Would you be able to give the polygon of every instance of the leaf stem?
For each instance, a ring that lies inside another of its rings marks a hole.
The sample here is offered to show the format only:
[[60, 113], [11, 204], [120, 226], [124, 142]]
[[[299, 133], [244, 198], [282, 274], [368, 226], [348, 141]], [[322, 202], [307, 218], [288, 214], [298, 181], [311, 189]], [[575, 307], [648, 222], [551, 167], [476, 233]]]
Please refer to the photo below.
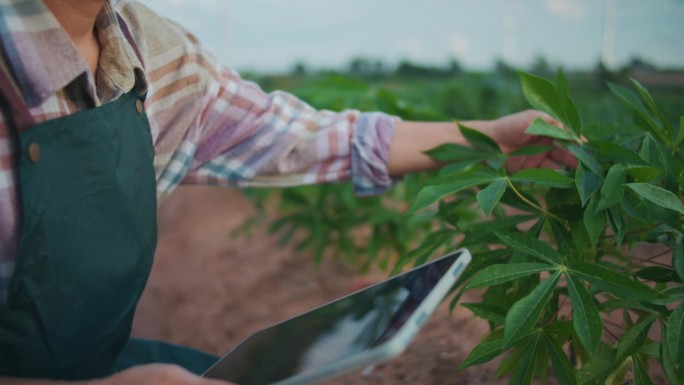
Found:
[[619, 338], [609, 330], [607, 326], [603, 326], [605, 327], [603, 328], [606, 333], [607, 334], [614, 339], [615, 342], [619, 341]]
[[[650, 231], [657, 227], [657, 225], [655, 225], [645, 228], [635, 229], [624, 233], [624, 237], [626, 237], [643, 233]], [[618, 234], [604, 234], [598, 239], [604, 240], [602, 239], [607, 239], [616, 238]]]
[[550, 324], [554, 321], [557, 320], [560, 313], [566, 302], [568, 297], [563, 297], [561, 302], [556, 310], [555, 314], [553, 316], [549, 321], [548, 324]]
[[672, 252], [672, 249], [671, 248], [665, 250], [650, 257], [644, 260], [651, 262], [652, 260]]
[[618, 328], [621, 329], [623, 328], [623, 326], [609, 319], [603, 319], [603, 322], [607, 324], [609, 324]]
[[659, 266], [667, 268], [672, 268], [672, 266], [670, 265], [654, 261], [651, 260], [652, 257], [648, 259], [634, 256], [631, 256], [631, 258], [639, 261], [646, 262]]
[[538, 205], [526, 198], [514, 185], [508, 176], [506, 179], [508, 185], [512, 190], [522, 201], [545, 215], [558, 221], [562, 223], [564, 222], [562, 219], [551, 213], [547, 211]]

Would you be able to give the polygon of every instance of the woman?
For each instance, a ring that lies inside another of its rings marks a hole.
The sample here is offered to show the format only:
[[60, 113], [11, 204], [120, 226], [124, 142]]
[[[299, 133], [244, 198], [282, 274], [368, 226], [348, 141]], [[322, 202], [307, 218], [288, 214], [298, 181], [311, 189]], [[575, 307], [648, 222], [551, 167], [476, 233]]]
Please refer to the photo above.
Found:
[[[200, 373], [217, 358], [205, 353], [160, 342], [130, 339], [131, 319], [148, 275], [156, 242], [156, 204], [182, 182], [237, 186], [280, 186], [351, 179], [358, 194], [377, 194], [390, 187], [392, 177], [440, 166], [422, 152], [445, 142], [467, 144], [454, 123], [403, 122], [382, 113], [317, 111], [287, 93], [264, 94], [255, 84], [241, 80], [235, 72], [221, 67], [189, 33], [134, 1], [80, 0], [2, 0], [0, 18], [0, 90], [2, 113], [0, 124], [0, 371], [0, 383], [17, 384], [49, 383], [50, 379], [99, 381], [114, 384], [213, 384], [188, 372]], [[486, 133], [508, 150], [544, 139], [524, 135], [524, 129], [538, 116], [553, 124], [553, 119], [533, 110], [490, 121], [472, 121], [465, 124]], [[549, 166], [574, 163], [567, 154], [554, 151], [515, 161], [511, 168]]]

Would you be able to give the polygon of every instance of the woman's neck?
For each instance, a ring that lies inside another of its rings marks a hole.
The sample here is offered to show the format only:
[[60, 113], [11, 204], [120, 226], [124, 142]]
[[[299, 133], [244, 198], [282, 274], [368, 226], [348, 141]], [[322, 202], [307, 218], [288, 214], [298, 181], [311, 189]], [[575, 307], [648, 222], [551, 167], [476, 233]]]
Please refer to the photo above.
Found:
[[43, 0], [46, 5], [50, 10], [79, 50], [84, 59], [89, 66], [93, 74], [96, 73], [99, 57], [100, 47], [95, 32], [95, 24], [97, 17], [105, 4], [105, 0]]

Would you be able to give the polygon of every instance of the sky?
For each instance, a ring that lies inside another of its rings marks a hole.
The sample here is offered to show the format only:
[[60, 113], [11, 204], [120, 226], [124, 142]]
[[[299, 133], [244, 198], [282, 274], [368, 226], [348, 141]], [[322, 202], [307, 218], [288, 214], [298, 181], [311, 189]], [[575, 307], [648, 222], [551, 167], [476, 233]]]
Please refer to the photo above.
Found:
[[516, 67], [530, 66], [536, 59], [543, 56], [554, 66], [569, 68], [592, 68], [603, 58], [609, 68], [617, 68], [636, 56], [663, 68], [684, 68], [684, 0], [359, 0], [140, 0], [157, 12], [181, 24], [199, 38], [222, 63], [235, 69], [262, 72], [289, 71], [297, 61], [313, 68], [342, 68], [354, 57], [378, 59], [392, 65], [402, 60], [410, 60], [421, 64], [442, 65], [454, 59], [468, 69], [490, 69], [499, 58]]

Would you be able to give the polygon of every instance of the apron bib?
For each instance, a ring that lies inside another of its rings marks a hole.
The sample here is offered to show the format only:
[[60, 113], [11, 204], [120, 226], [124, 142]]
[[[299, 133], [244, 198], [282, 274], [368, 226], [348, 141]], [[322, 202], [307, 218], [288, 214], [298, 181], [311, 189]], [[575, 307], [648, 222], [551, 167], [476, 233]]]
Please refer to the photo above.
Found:
[[156, 185], [153, 165], [154, 151], [149, 125], [143, 107], [144, 96], [133, 91], [103, 106], [23, 128], [30, 116], [4, 71], [0, 71], [0, 95], [7, 121], [14, 124], [18, 153], [17, 162], [21, 212], [21, 229], [18, 256], [6, 303], [0, 306], [0, 375], [74, 380], [102, 377], [136, 364], [155, 362], [175, 363], [197, 373], [206, 370], [218, 358], [205, 353], [161, 342], [130, 339], [131, 325], [136, 305], [147, 281], [156, 245]]

